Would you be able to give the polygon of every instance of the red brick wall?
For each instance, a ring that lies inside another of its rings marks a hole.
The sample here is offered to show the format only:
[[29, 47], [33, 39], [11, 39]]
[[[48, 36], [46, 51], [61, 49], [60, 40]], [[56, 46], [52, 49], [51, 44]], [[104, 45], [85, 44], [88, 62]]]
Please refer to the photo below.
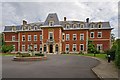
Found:
[[[29, 44], [33, 44], [33, 48], [34, 48], [34, 44], [37, 44], [37, 51], [39, 51], [39, 47], [42, 42], [40, 40], [40, 34], [42, 34], [42, 32], [40, 31], [29, 32], [31, 31], [27, 32], [20, 32], [20, 51], [22, 51], [22, 45], [25, 45], [26, 50], [25, 48], [26, 52], [28, 50], [28, 46]], [[22, 41], [22, 35], [25, 35], [25, 42]], [[28, 35], [31, 35], [31, 41], [28, 41]], [[37, 41], [34, 41], [34, 35], [37, 35]]]
[[18, 33], [11, 32], [7, 32], [3, 34], [5, 34], [5, 41], [12, 41], [12, 36], [15, 36], [16, 42], [18, 39]]

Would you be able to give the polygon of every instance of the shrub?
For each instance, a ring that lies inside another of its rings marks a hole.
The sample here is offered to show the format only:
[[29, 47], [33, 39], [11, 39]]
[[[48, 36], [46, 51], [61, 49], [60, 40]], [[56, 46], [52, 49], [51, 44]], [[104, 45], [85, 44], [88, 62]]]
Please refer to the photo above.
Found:
[[61, 54], [66, 54], [66, 52], [62, 52]]
[[30, 54], [26, 53], [22, 53], [21, 56], [24, 57], [30, 57]]
[[118, 67], [120, 70], [120, 39], [118, 39], [117, 42], [117, 47], [115, 55], [116, 53], [115, 62], [115, 63]]
[[35, 56], [44, 56], [44, 54], [37, 54], [39, 53], [35, 54]]
[[2, 51], [3, 53], [12, 52], [14, 49], [15, 48], [11, 45], [3, 45], [2, 47]]

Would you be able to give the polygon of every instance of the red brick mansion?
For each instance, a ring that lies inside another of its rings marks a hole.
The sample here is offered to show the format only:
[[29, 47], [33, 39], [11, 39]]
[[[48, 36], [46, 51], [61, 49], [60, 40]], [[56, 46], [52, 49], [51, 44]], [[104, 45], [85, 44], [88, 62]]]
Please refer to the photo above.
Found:
[[104, 51], [110, 48], [111, 44], [111, 31], [112, 29], [109, 23], [110, 22], [90, 22], [88, 17], [86, 20], [87, 21], [70, 21], [66, 19], [66, 17], [65, 16], [63, 21], [59, 21], [59, 20], [56, 13], [52, 13], [48, 15], [45, 21], [46, 22], [28, 23], [26, 22], [28, 21], [23, 20], [23, 24], [18, 26], [5, 26], [4, 31], [4, 38], [6, 45], [13, 45], [14, 47], [14, 51], [12, 52], [22, 52], [24, 53], [29, 51], [30, 47], [32, 47], [35, 52], [44, 52], [56, 54], [59, 53], [59, 54], [63, 52], [76, 53], [82, 52], [87, 53], [87, 50], [88, 40], [92, 40], [97, 50]]

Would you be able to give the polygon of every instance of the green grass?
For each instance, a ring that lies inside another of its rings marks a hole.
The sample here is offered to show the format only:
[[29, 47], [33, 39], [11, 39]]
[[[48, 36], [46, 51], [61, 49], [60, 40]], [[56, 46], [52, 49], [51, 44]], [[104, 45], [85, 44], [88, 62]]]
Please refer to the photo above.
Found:
[[0, 56], [15, 56], [15, 54], [9, 53], [0, 53]]

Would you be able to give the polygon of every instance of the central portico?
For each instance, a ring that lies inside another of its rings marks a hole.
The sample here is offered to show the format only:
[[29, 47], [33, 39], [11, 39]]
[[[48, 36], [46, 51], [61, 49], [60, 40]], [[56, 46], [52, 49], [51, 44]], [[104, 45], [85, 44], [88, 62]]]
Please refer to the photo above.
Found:
[[42, 40], [43, 38], [42, 43], [42, 48], [43, 46], [42, 51], [45, 52], [53, 54], [57, 54], [61, 53], [62, 49], [62, 32], [63, 28], [60, 24], [59, 26], [59, 22], [56, 12], [53, 16], [53, 14], [49, 14], [45, 22], [44, 26], [41, 26], [42, 30]]

